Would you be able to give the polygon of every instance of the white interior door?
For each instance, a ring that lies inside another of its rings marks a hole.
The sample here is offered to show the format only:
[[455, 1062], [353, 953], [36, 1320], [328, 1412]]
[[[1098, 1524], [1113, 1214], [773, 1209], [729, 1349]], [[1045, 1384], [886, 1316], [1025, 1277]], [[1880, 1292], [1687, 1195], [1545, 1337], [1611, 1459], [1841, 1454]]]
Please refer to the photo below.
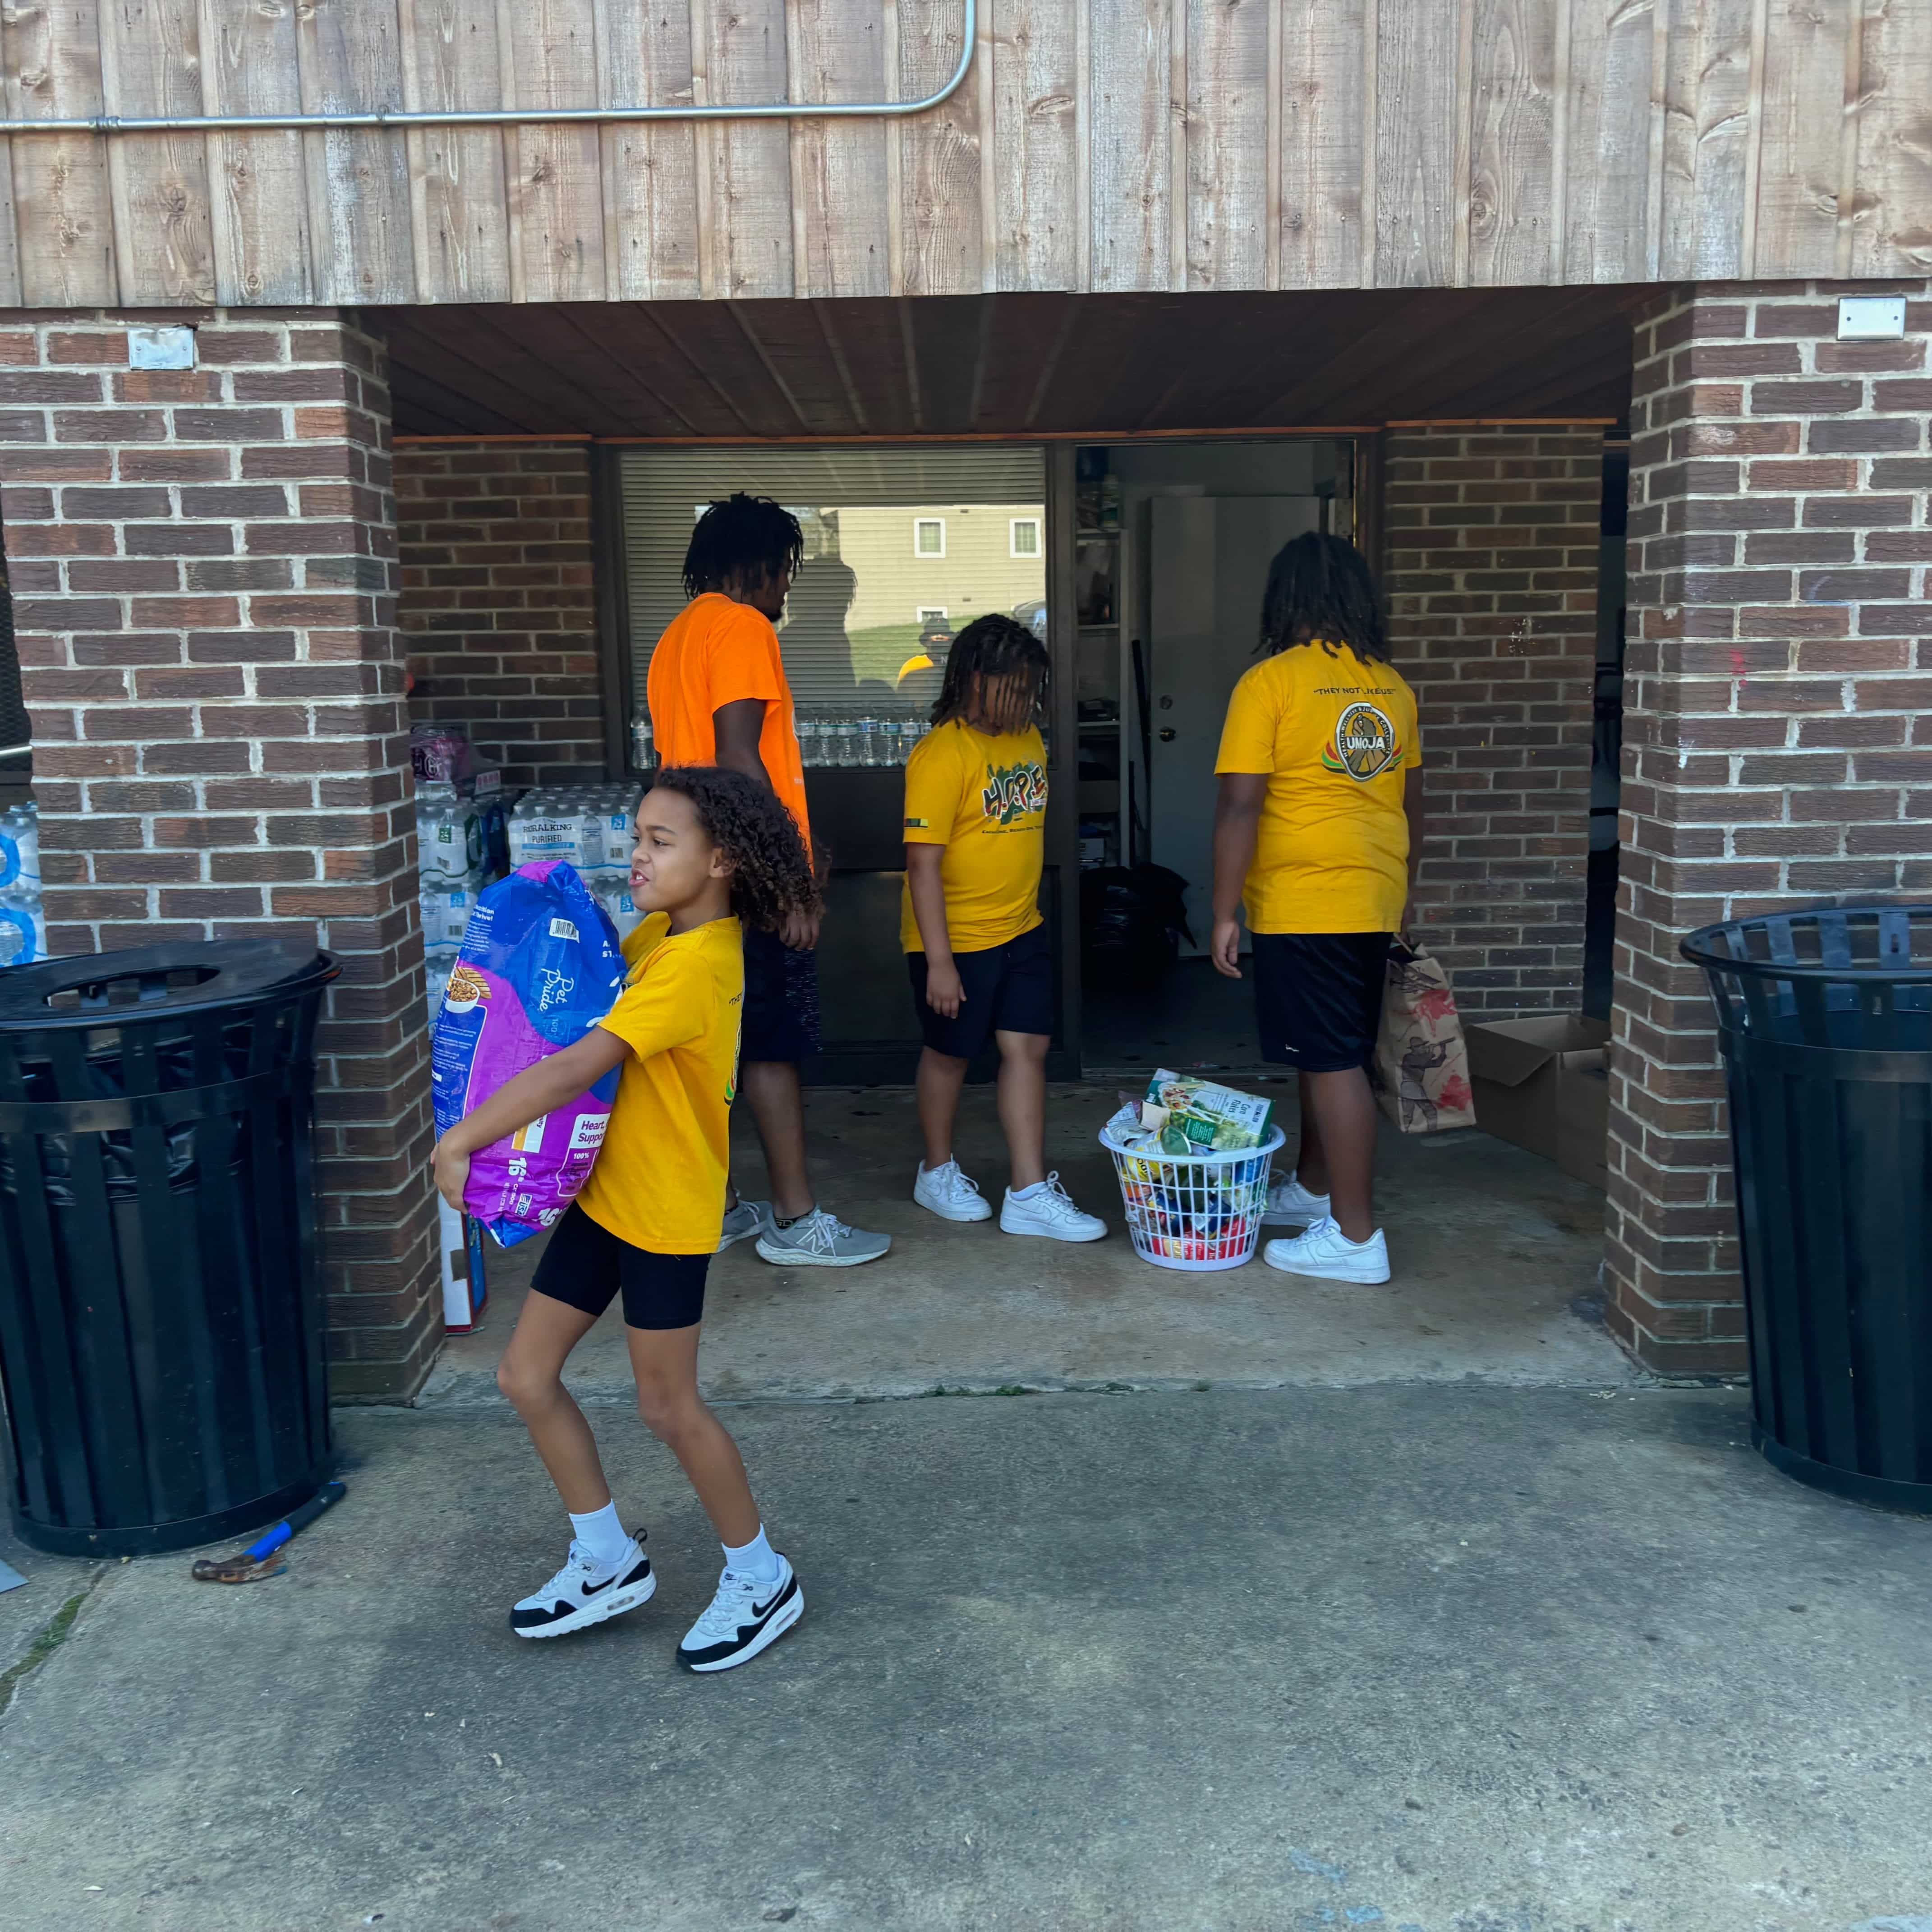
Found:
[[1228, 698], [1238, 678], [1255, 662], [1263, 594], [1273, 556], [1290, 538], [1321, 528], [1322, 500], [1313, 496], [1154, 497], [1150, 505], [1149, 671], [1151, 701], [1150, 848], [1152, 858], [1187, 880], [1186, 904], [1197, 953], [1204, 950], [1211, 932], [1212, 825], [1216, 789], [1214, 767]]

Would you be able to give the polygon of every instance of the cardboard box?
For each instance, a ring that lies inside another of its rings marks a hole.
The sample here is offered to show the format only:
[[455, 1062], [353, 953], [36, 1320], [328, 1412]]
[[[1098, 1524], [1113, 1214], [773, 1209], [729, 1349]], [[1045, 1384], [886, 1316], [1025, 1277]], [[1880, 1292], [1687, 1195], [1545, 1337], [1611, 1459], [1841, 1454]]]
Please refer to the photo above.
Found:
[[1466, 1021], [1464, 1028], [1478, 1124], [1484, 1131], [1556, 1162], [1564, 1172], [1599, 1188], [1606, 1187], [1608, 1026], [1581, 1016], [1554, 1016], [1523, 1020], [1484, 1023]]

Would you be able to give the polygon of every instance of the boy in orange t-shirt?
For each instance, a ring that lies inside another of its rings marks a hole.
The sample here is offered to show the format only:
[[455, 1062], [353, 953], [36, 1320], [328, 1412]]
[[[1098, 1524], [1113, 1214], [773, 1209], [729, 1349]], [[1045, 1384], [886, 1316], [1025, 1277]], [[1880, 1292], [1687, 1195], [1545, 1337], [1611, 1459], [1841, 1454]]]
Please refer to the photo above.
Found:
[[[775, 627], [803, 553], [797, 520], [776, 501], [739, 494], [710, 506], [696, 524], [686, 556], [682, 580], [690, 602], [663, 634], [650, 659], [646, 692], [655, 744], [664, 765], [716, 765], [742, 772], [768, 785], [788, 810], [811, 852], [808, 814], [792, 700]], [[778, 1265], [850, 1267], [878, 1258], [890, 1250], [890, 1237], [849, 1228], [817, 1203], [808, 1177], [799, 1062], [818, 1049], [818, 914], [790, 915], [778, 933], [746, 932], [742, 1090], [748, 1099], [763, 1148], [773, 1193], [770, 1203], [731, 1199], [725, 1214], [719, 1250], [749, 1237], [762, 1258]]]

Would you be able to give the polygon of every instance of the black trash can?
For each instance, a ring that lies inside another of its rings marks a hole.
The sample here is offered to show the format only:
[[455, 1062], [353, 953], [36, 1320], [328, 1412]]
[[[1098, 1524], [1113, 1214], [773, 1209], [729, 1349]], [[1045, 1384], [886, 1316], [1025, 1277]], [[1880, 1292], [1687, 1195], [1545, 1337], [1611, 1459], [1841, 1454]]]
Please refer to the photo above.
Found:
[[1932, 1514], [1932, 908], [1884, 906], [1821, 910], [1751, 919], [1701, 929], [1682, 942], [1682, 955], [1706, 970], [1716, 1005], [1728, 1090], [1753, 1388], [1754, 1443], [1774, 1465], [1798, 1479], [1850, 1498]]
[[330, 1441], [311, 1156], [314, 1031], [323, 991], [339, 969], [310, 945], [262, 940], [170, 945], [34, 964], [0, 973], [0, 1378], [8, 1426], [11, 1510], [16, 1534], [34, 1548], [70, 1555], [128, 1555], [185, 1547], [269, 1524], [314, 1494], [328, 1473]]

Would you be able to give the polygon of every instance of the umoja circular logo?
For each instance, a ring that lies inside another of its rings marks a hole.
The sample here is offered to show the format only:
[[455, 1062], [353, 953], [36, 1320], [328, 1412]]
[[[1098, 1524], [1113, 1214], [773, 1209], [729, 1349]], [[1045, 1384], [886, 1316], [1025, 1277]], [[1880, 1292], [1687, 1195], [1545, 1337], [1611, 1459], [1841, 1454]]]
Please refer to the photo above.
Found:
[[1390, 718], [1376, 705], [1363, 700], [1346, 706], [1336, 725], [1332, 750], [1324, 748], [1322, 760], [1324, 768], [1363, 782], [1371, 780], [1396, 764], [1402, 752]]

